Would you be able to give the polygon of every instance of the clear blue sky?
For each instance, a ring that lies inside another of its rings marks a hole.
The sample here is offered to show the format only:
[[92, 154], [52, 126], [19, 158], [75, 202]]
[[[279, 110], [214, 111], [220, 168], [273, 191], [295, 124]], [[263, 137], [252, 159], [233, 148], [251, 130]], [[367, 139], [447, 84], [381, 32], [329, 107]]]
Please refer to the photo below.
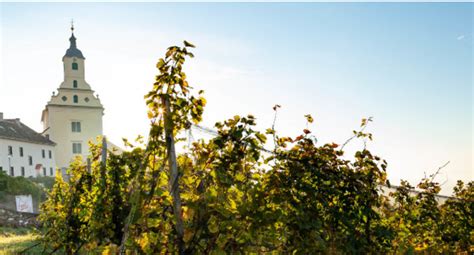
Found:
[[[388, 160], [390, 178], [394, 184], [402, 178], [415, 184], [424, 174], [433, 172], [447, 161], [452, 161], [442, 172], [439, 182], [448, 181], [443, 192], [448, 195], [456, 179], [472, 180], [474, 175], [472, 146], [473, 140], [473, 4], [423, 3], [306, 3], [300, 4], [278, 3], [144, 3], [140, 4], [124, 3], [46, 3], [1, 3], [1, 59], [0, 110], [8, 117], [17, 117], [39, 131], [41, 111], [62, 80], [62, 57], [68, 45], [70, 19], [75, 19], [77, 43], [86, 58], [86, 80], [99, 95], [105, 107], [104, 132], [118, 143], [121, 137], [134, 137], [147, 131], [146, 109], [142, 97], [150, 89], [155, 73], [155, 63], [169, 45], [180, 44], [183, 38], [197, 44], [196, 57], [188, 64], [188, 77], [196, 89], [204, 89], [209, 102], [204, 118], [204, 125], [212, 127], [214, 122], [239, 114], [254, 113], [262, 129], [270, 126], [273, 118], [272, 106], [277, 103], [283, 106], [276, 126], [283, 135], [296, 135], [305, 127], [304, 114], [312, 113], [316, 121], [311, 128], [321, 141], [343, 143], [359, 125], [360, 118], [374, 116], [374, 122], [369, 129], [376, 139], [368, 148]], [[361, 147], [357, 142], [348, 147], [349, 152]]]

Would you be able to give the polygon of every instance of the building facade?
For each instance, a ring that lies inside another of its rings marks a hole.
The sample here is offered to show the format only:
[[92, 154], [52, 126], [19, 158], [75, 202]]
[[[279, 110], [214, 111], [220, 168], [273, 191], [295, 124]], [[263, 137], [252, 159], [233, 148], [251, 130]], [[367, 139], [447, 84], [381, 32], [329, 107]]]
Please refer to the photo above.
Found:
[[12, 176], [37, 177], [38, 176], [54, 176], [56, 167], [54, 151], [56, 144], [46, 137], [36, 132], [24, 124], [18, 119], [3, 119], [3, 113], [0, 113], [0, 169], [8, 174]]
[[[88, 141], [95, 141], [96, 137], [102, 135], [103, 130], [102, 123], [102, 118], [104, 109], [99, 99], [85, 79], [85, 59], [82, 53], [77, 47], [74, 32], [70, 38], [70, 45], [62, 59], [64, 71], [64, 79], [56, 93], [54, 93], [43, 111], [41, 119], [43, 124], [44, 132], [49, 138], [56, 143], [54, 150], [57, 167], [63, 169], [67, 168], [72, 160], [77, 156], [87, 157], [89, 149]], [[73, 33], [75, 28], [71, 28]]]

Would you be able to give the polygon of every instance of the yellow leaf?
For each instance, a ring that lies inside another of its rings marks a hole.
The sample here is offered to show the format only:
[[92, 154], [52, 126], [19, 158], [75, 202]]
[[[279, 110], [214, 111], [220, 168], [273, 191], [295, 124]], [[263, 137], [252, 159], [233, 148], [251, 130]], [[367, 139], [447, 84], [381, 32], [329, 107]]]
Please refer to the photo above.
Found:
[[245, 176], [241, 173], [237, 173], [235, 177], [237, 181], [244, 181], [245, 180]]
[[150, 111], [148, 111], [147, 114], [149, 119], [153, 118], [153, 113]]
[[233, 199], [229, 199], [230, 208], [233, 210], [236, 210], [236, 206], [237, 207], [236, 203]]
[[110, 255], [117, 254], [118, 250], [117, 247], [118, 249], [117, 245], [113, 244], [109, 244], [111, 245], [106, 246], [104, 250], [102, 251], [102, 255]]
[[145, 234], [141, 236], [143, 237], [138, 241], [140, 242], [138, 242], [140, 246], [143, 249], [141, 250], [146, 250], [147, 246], [149, 245], [149, 241], [148, 236], [149, 235]]
[[183, 238], [185, 242], [189, 242], [193, 236], [193, 232], [187, 228], [184, 230], [184, 234]]

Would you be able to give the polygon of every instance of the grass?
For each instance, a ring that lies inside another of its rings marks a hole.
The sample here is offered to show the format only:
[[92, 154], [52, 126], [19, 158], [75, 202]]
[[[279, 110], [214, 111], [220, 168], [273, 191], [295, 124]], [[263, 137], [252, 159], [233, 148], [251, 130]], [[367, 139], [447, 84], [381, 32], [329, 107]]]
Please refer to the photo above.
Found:
[[[14, 228], [0, 227], [0, 255], [14, 254], [18, 254], [28, 248], [36, 244], [39, 236], [33, 229], [25, 228]], [[41, 246], [37, 246], [22, 253], [25, 254], [41, 254], [42, 250]]]

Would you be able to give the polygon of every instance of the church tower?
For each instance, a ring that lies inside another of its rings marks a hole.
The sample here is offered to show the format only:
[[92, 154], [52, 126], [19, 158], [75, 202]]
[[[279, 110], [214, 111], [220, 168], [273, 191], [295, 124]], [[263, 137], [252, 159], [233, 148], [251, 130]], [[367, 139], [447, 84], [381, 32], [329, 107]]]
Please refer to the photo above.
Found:
[[94, 141], [97, 136], [102, 135], [102, 118], [104, 109], [98, 97], [94, 95], [94, 92], [85, 80], [85, 58], [82, 53], [77, 47], [73, 26], [71, 26], [72, 35], [69, 39], [70, 45], [62, 59], [64, 71], [64, 80], [58, 89], [58, 94], [53, 93], [42, 114], [42, 121], [44, 129], [44, 134], [57, 144], [55, 148], [56, 163], [59, 168], [63, 169], [67, 168], [76, 155], [80, 155], [84, 158], [87, 157], [89, 148], [88, 143], [90, 140]]

